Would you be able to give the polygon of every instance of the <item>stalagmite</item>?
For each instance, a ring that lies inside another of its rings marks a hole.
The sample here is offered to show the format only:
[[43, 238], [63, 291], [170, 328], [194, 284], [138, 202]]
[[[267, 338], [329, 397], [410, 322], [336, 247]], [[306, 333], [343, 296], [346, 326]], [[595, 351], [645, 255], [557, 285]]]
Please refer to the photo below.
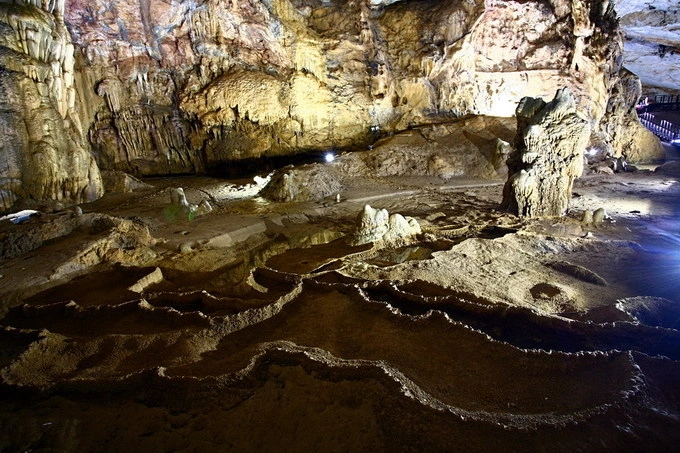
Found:
[[515, 152], [508, 158], [509, 177], [504, 189], [503, 206], [520, 216], [535, 217], [563, 216], [569, 205], [574, 180], [583, 173], [583, 156], [591, 131], [588, 121], [577, 112], [573, 97], [567, 88], [558, 90], [552, 102], [547, 103], [540, 99], [524, 98], [517, 107], [517, 120], [518, 126]]

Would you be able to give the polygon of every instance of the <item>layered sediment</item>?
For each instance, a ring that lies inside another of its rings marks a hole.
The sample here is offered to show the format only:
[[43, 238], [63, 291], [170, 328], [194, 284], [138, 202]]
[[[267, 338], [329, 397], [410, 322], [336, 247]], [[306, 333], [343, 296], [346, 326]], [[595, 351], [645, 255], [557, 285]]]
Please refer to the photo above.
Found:
[[[521, 218], [498, 210], [503, 182], [407, 175], [381, 179], [367, 171], [342, 180], [342, 196], [303, 202], [270, 202], [250, 186], [238, 187], [213, 178], [183, 178], [186, 203], [195, 204], [208, 197], [214, 209], [196, 218], [167, 215], [177, 181], [159, 178], [133, 192], [110, 194], [89, 206], [108, 213], [34, 215], [19, 225], [0, 224], [1, 250], [10, 252], [0, 263], [2, 318], [0, 322], [0, 443], [6, 450], [115, 451], [129, 450], [274, 451], [326, 450], [433, 451], [557, 450], [670, 451], [678, 441], [680, 334], [678, 327], [677, 182], [661, 173], [592, 174], [576, 180], [569, 213], [562, 218]], [[419, 228], [390, 241], [384, 233], [388, 212], [416, 222]], [[606, 205], [609, 218], [598, 223], [582, 223], [582, 211]], [[358, 166], [354, 153], [316, 167]], [[372, 232], [371, 242], [353, 246], [352, 238]], [[368, 212], [376, 222], [356, 222], [359, 214]], [[22, 250], [3, 247], [21, 241]]]

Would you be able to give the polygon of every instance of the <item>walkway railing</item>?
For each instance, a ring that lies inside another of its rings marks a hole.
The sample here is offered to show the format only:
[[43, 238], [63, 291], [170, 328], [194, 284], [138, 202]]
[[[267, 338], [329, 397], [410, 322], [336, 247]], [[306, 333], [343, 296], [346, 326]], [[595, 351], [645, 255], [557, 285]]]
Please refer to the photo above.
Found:
[[641, 108], [646, 112], [664, 111], [675, 110], [680, 110], [680, 95], [657, 95], [653, 96], [649, 96], [645, 97], [645, 103]]
[[654, 113], [663, 111], [680, 110], [680, 95], [657, 95], [645, 97], [643, 103], [637, 106], [637, 111], [640, 122], [662, 140], [666, 142], [670, 142], [674, 140], [680, 140], [680, 125], [669, 121], [657, 118]]
[[640, 122], [662, 140], [666, 142], [670, 142], [676, 139], [680, 139], [680, 126], [665, 120], [660, 120], [654, 117], [653, 113], [647, 112], [639, 114]]

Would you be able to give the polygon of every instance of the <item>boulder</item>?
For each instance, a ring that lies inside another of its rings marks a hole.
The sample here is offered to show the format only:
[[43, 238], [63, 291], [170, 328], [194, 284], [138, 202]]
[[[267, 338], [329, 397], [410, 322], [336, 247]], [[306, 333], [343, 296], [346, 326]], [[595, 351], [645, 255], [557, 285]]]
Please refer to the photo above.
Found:
[[288, 167], [275, 172], [268, 183], [260, 192], [261, 196], [273, 201], [284, 202], [291, 202], [318, 201], [330, 196], [335, 195], [343, 188], [334, 164], [311, 164], [298, 167]]

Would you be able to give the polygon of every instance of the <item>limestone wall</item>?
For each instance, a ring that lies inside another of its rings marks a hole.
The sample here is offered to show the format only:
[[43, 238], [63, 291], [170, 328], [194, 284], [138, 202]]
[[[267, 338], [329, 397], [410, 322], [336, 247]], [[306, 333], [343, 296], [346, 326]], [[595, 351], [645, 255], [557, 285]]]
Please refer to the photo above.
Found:
[[[70, 149], [83, 149], [80, 161], [85, 162], [90, 149], [102, 169], [120, 170], [140, 175], [219, 172], [237, 160], [275, 156], [333, 147], [366, 146], [378, 135], [469, 114], [511, 117], [520, 99], [526, 96], [551, 98], [558, 88], [568, 87], [575, 97], [578, 109], [590, 119], [595, 141], [610, 143], [617, 154], [622, 152], [615, 135], [638, 123], [626, 107], [627, 121], [617, 120], [615, 131], [610, 126], [612, 92], [621, 92], [622, 37], [610, 2], [577, 0], [523, 1], [478, 0], [426, 2], [411, 0], [381, 2], [360, 0], [329, 2], [313, 0], [65, 0], [61, 3], [45, 0], [45, 4], [0, 3], [3, 20], [16, 30], [14, 53], [37, 63], [15, 75], [35, 81], [36, 90], [48, 96], [68, 136], [81, 141]], [[16, 106], [16, 113], [28, 110], [7, 97], [1, 104]], [[25, 143], [11, 152], [24, 156], [29, 148]], [[11, 66], [12, 58], [2, 57], [2, 68]], [[16, 83], [3, 91], [17, 93]], [[56, 30], [48, 39], [46, 30]], [[63, 44], [47, 43], [51, 39]]]
[[616, 0], [616, 9], [620, 17], [620, 22], [626, 38], [624, 42], [625, 53], [624, 58], [626, 67], [638, 75], [645, 87], [645, 93], [651, 94], [662, 93], [680, 93], [680, 74], [678, 70], [680, 63], [680, 3], [673, 0]]
[[67, 0], [66, 21], [94, 75], [94, 86], [85, 87], [105, 99], [88, 128], [99, 162], [107, 167], [144, 174], [190, 172], [217, 169], [237, 159], [286, 154], [311, 149], [365, 144], [372, 138], [371, 127], [386, 132], [400, 130], [446, 116], [473, 114], [510, 116], [523, 96], [551, 97], [557, 88], [568, 86], [596, 128], [605, 116], [608, 99], [621, 67], [621, 38], [609, 3], [561, 0], [520, 2], [488, 0], [425, 2], [326, 2], [291, 0], [140, 1], [136, 2]]
[[94, 200], [102, 194], [102, 186], [98, 168], [90, 153], [78, 113], [79, 104], [74, 84], [74, 46], [63, 20], [64, 1], [0, 3], [0, 50], [0, 129], [2, 133], [0, 140], [0, 211], [6, 211], [20, 199], [27, 204], [38, 204], [55, 200], [67, 203], [75, 203]]

